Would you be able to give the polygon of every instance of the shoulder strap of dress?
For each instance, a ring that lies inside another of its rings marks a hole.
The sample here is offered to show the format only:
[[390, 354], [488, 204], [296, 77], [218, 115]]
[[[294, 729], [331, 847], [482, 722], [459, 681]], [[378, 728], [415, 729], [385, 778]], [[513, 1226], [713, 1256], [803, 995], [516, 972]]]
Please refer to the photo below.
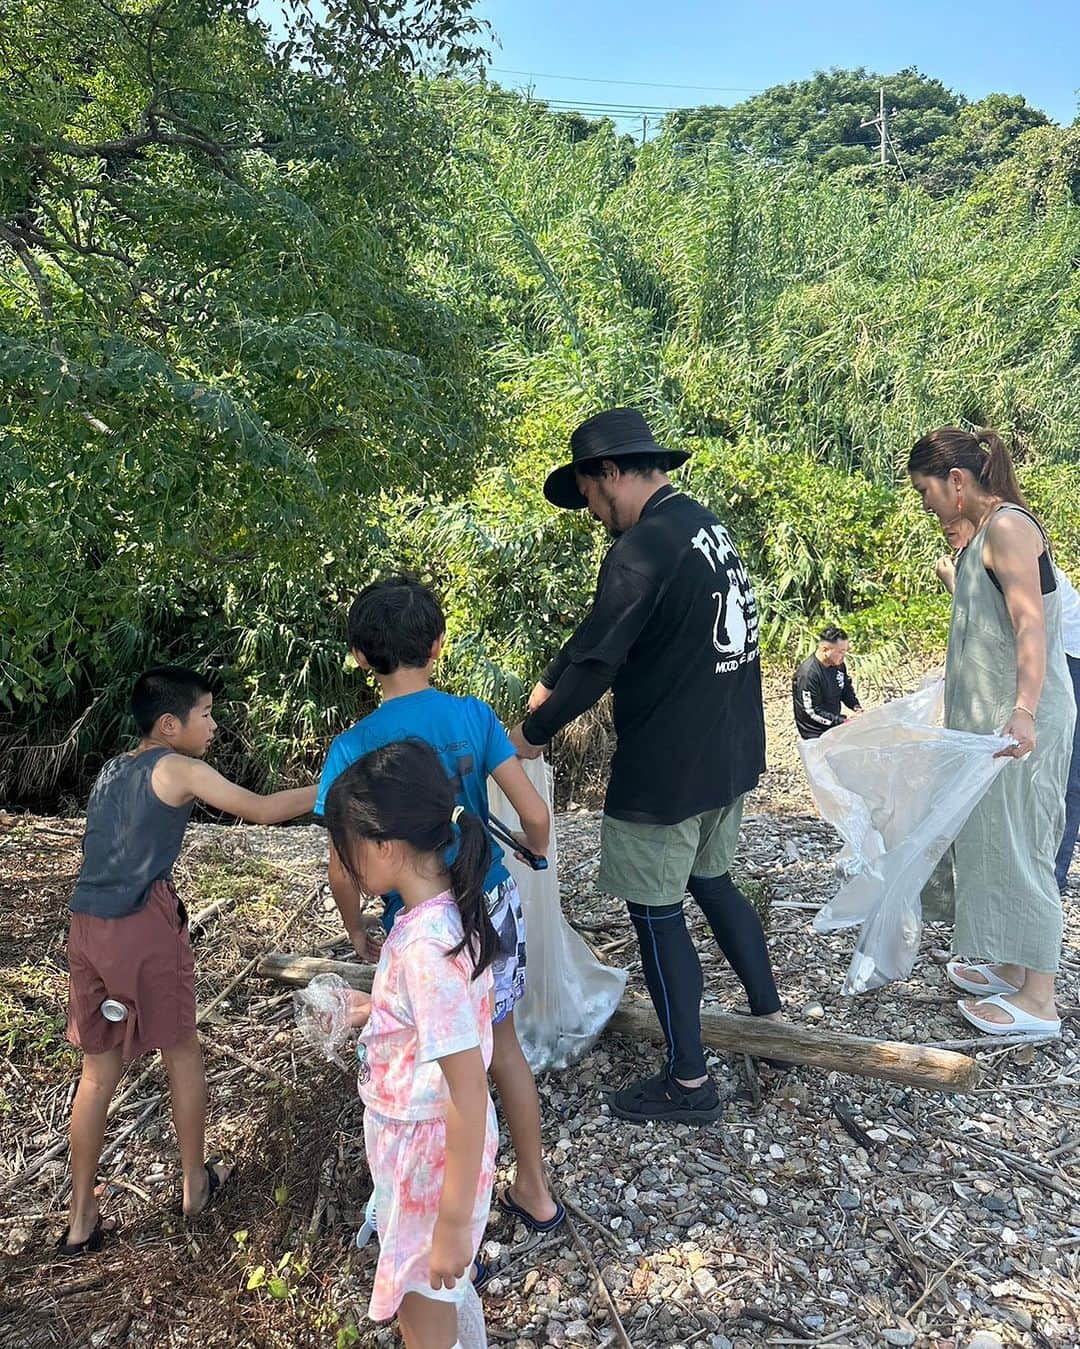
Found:
[[1052, 545], [1044, 527], [1035, 515], [1027, 508], [1016, 503], [1009, 502], [1000, 507], [990, 518], [987, 523], [987, 528], [996, 517], [1007, 511], [1014, 511], [1020, 513], [1034, 525], [1042, 538], [1046, 549], [1052, 556]]

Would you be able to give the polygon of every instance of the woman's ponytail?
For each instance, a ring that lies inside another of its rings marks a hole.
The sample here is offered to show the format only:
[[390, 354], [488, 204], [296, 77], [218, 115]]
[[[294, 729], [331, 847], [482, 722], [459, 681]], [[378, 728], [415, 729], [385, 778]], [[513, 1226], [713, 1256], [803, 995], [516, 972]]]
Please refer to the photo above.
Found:
[[991, 494], [1028, 509], [1028, 504], [1019, 486], [1010, 452], [995, 430], [986, 428], [974, 431], [973, 436], [984, 451], [984, 460], [977, 479]]
[[460, 810], [451, 826], [452, 838], [449, 867], [452, 890], [462, 917], [463, 941], [450, 953], [455, 956], [464, 950], [469, 951], [473, 964], [474, 978], [491, 964], [497, 952], [497, 937], [488, 912], [487, 899], [484, 883], [491, 864], [492, 851], [487, 829], [476, 816]]

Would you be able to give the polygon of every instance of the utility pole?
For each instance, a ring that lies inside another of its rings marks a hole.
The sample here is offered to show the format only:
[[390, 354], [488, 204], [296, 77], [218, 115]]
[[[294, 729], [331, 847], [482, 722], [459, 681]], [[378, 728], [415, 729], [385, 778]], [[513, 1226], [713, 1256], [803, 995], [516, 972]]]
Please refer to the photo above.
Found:
[[640, 143], [642, 147], [646, 140], [648, 120], [647, 116], [643, 115], [642, 120], [641, 142]]
[[887, 124], [888, 115], [885, 106], [885, 91], [883, 87], [879, 90], [879, 112], [877, 117], [860, 122], [860, 128], [873, 126], [878, 128], [880, 139], [880, 165], [884, 168], [887, 162], [887, 148], [889, 142]]

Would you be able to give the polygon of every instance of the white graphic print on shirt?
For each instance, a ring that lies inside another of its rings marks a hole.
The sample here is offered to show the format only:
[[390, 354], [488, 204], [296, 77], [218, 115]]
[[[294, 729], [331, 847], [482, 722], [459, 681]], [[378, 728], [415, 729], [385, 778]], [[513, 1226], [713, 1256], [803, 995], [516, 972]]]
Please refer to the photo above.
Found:
[[717, 606], [712, 635], [712, 646], [723, 659], [717, 662], [716, 673], [726, 673], [734, 670], [757, 655], [758, 619], [756, 604], [746, 571], [725, 529], [719, 524], [701, 528], [691, 541], [691, 546], [700, 552], [709, 564], [717, 579], [720, 588], [712, 593]]

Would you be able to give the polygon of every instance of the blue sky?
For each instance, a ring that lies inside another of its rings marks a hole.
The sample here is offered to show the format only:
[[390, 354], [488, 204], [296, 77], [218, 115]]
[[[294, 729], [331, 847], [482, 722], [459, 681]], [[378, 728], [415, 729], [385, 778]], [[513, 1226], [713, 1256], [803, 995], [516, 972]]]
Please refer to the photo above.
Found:
[[[491, 77], [510, 89], [532, 87], [538, 97], [565, 100], [593, 112], [602, 102], [648, 109], [702, 103], [730, 104], [768, 86], [808, 77], [818, 68], [862, 66], [886, 74], [911, 65], [974, 100], [990, 92], [1020, 93], [1055, 119], [1069, 124], [1077, 115], [1080, 80], [1080, 4], [1075, 0], [908, 0], [845, 2], [838, 0], [763, 0], [759, 3], [716, 0], [481, 0], [476, 12], [489, 20], [495, 33]], [[641, 110], [620, 120], [621, 129], [641, 129]], [[654, 87], [666, 84], [702, 86], [696, 89]]]

